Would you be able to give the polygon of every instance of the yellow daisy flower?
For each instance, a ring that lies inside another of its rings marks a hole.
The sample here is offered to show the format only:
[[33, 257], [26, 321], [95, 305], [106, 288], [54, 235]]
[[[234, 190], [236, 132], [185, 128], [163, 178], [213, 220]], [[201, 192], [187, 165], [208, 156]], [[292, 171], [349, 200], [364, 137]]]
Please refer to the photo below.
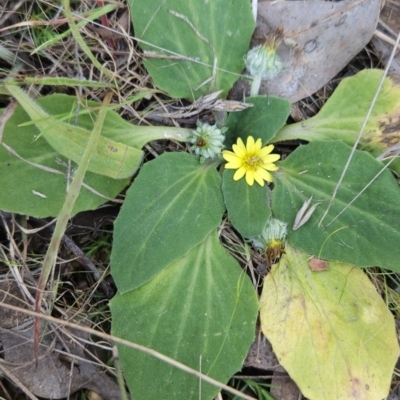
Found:
[[245, 146], [241, 138], [238, 138], [237, 143], [232, 146], [233, 151], [224, 150], [222, 153], [223, 158], [228, 162], [224, 167], [228, 169], [237, 169], [233, 178], [236, 181], [240, 179], [244, 176], [248, 185], [252, 186], [255, 180], [259, 185], [264, 186], [264, 181], [273, 182], [273, 176], [267, 171], [275, 171], [279, 168], [273, 163], [280, 159], [280, 155], [276, 154], [270, 154], [274, 148], [273, 144], [262, 148], [262, 142], [260, 137], [256, 142], [253, 137], [248, 136], [246, 146]]

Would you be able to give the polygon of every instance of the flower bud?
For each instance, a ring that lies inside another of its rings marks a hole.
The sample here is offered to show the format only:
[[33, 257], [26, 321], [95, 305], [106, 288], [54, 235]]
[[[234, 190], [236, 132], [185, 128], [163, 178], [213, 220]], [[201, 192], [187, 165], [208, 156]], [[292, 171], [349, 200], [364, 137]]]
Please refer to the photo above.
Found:
[[283, 242], [287, 235], [287, 223], [271, 217], [268, 221], [261, 235], [251, 239], [253, 246], [258, 250], [262, 252], [266, 251], [269, 246], [275, 242], [279, 241]]
[[267, 223], [265, 228], [261, 235], [250, 239], [252, 244], [256, 249], [262, 253], [265, 253], [268, 265], [271, 265], [276, 262], [276, 261], [284, 251], [284, 242], [287, 235], [287, 223], [274, 218], [270, 218]]
[[226, 128], [219, 129], [216, 125], [210, 125], [207, 123], [202, 124], [200, 121], [197, 121], [197, 130], [192, 130], [192, 135], [189, 142], [193, 144], [191, 148], [195, 154], [205, 159], [215, 158], [215, 157], [219, 156], [224, 147], [223, 143], [225, 139], [224, 133], [228, 130]]
[[253, 48], [248, 52], [245, 60], [245, 64], [248, 72], [253, 77], [257, 76], [261, 76], [262, 79], [270, 79], [279, 73], [283, 70], [283, 65], [277, 53], [277, 48], [274, 46], [269, 46], [266, 42]]

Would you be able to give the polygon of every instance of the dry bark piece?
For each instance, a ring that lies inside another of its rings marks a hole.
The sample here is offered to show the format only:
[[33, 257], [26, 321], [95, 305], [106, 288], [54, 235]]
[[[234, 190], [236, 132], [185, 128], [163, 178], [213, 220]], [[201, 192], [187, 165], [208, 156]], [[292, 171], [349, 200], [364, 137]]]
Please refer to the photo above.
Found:
[[[261, 85], [260, 94], [276, 95], [285, 98], [293, 103], [314, 93], [322, 87], [343, 69], [354, 56], [361, 51], [370, 40], [377, 24], [380, 8], [380, 0], [346, 0], [338, 2], [311, 1], [264, 1], [260, 0], [258, 7], [257, 27], [252, 42], [253, 47], [265, 41], [265, 37], [280, 28], [284, 28], [283, 41], [278, 48], [277, 52], [283, 62], [285, 70], [270, 80], [264, 80]], [[243, 99], [243, 93], [248, 91], [249, 83], [244, 81], [239, 81], [234, 90], [235, 99]]]

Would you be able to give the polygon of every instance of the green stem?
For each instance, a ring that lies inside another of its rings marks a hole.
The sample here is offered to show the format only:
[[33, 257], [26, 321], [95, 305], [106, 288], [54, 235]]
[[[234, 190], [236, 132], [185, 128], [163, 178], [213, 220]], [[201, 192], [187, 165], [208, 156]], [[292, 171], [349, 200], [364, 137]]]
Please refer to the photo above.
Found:
[[262, 76], [259, 74], [258, 74], [253, 77], [253, 83], [252, 81], [250, 96], [256, 96], [259, 94], [259, 90], [261, 85]]

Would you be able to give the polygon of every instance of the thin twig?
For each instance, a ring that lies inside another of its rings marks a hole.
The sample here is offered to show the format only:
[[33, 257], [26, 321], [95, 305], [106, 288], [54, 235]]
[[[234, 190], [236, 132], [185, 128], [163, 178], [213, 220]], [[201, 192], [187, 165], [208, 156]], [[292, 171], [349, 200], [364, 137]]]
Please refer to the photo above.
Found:
[[77, 246], [75, 242], [68, 236], [64, 234], [62, 238], [62, 241], [68, 249], [72, 251], [83, 263], [84, 268], [91, 272], [95, 280], [99, 283], [99, 287], [105, 294], [109, 299], [113, 297], [114, 293], [113, 289], [111, 287], [108, 282], [104, 280], [102, 275], [99, 272], [96, 267], [91, 261], [84, 253], [79, 246]]
[[12, 382], [17, 385], [19, 389], [23, 392], [32, 400], [39, 400], [34, 394], [29, 391], [29, 390], [8, 368], [4, 365], [3, 360], [1, 360], [0, 365], [0, 369], [7, 378]]

